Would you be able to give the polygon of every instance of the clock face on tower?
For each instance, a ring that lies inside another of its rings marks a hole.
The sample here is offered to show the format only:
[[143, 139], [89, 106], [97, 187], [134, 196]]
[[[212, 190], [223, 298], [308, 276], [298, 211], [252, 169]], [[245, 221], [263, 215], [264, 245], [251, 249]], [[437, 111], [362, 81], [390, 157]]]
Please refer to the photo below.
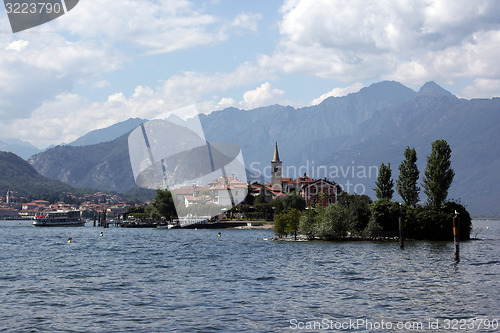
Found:
[[274, 168], [274, 172], [278, 172], [278, 168], [276, 165]]

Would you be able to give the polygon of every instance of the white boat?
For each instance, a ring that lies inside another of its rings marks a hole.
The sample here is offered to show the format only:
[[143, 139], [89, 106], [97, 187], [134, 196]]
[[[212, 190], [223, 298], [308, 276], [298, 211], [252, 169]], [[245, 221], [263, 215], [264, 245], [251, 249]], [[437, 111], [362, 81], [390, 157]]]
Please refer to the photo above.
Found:
[[33, 225], [36, 226], [84, 226], [85, 222], [80, 216], [80, 211], [76, 210], [68, 211], [61, 211], [55, 211], [37, 214], [34, 218]]

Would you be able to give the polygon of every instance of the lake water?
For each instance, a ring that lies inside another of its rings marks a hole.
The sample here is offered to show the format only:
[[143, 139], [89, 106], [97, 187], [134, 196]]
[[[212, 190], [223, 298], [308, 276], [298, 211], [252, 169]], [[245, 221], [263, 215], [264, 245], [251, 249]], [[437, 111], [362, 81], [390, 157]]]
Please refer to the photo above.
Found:
[[283, 242], [263, 240], [274, 236], [270, 230], [186, 230], [103, 228], [35, 228], [27, 221], [0, 221], [0, 332], [168, 332], [172, 331], [227, 332], [273, 332], [310, 330], [397, 331], [480, 331], [491, 332], [499, 330], [500, 310], [500, 221], [474, 221], [480, 240], [461, 243], [461, 260], [458, 264], [453, 261], [453, 244], [448, 242], [406, 242], [403, 252], [396, 242]]

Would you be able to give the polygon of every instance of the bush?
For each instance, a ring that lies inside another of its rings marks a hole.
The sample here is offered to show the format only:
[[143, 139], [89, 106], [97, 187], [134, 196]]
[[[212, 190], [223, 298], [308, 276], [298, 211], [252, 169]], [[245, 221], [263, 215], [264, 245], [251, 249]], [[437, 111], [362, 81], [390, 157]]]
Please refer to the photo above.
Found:
[[322, 239], [329, 240], [344, 238], [346, 237], [349, 230], [348, 215], [348, 211], [343, 207], [337, 204], [331, 204], [324, 207], [320, 211], [318, 217], [317, 235]]
[[318, 222], [317, 215], [315, 211], [311, 209], [309, 209], [305, 211], [305, 212], [301, 217], [299, 223], [299, 230], [300, 234], [304, 235], [309, 239], [313, 239], [316, 237], [317, 233], [317, 226]]
[[360, 234], [365, 229], [368, 224], [370, 220], [371, 214], [370, 209], [370, 205], [373, 201], [367, 195], [351, 194], [344, 192], [339, 195], [338, 204], [348, 210], [348, 214], [347, 218], [348, 222], [350, 231], [355, 234]]
[[287, 214], [284, 212], [277, 214], [274, 221], [274, 233], [279, 237], [287, 236]]
[[285, 212], [282, 212], [276, 215], [274, 227], [274, 231], [276, 235], [280, 237], [285, 236], [285, 237], [289, 234], [293, 234], [296, 239], [299, 228], [299, 225], [301, 216], [301, 212], [293, 208]]
[[363, 233], [362, 233], [364, 237], [373, 238], [374, 238], [378, 237], [382, 235], [382, 228], [374, 219], [370, 219], [370, 220], [366, 227], [363, 231]]
[[375, 223], [381, 227], [384, 232], [394, 232], [399, 230], [399, 225], [400, 207], [399, 203], [390, 201], [386, 199], [382, 199], [375, 202], [370, 205], [371, 217]]
[[418, 239], [439, 240], [453, 240], [453, 219], [456, 210], [459, 214], [460, 220], [460, 240], [469, 240], [472, 227], [471, 218], [465, 207], [457, 203], [449, 202], [438, 208], [431, 206], [408, 208], [405, 213], [404, 221], [405, 235], [410, 238]]

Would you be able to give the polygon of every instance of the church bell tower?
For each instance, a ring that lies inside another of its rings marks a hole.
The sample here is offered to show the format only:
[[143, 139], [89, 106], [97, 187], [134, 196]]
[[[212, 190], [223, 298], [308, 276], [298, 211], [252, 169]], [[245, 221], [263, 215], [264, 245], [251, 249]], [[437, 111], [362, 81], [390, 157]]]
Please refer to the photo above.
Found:
[[271, 162], [271, 187], [280, 191], [282, 191], [282, 163], [280, 160], [278, 150], [277, 142], [276, 141], [275, 148], [273, 159]]

